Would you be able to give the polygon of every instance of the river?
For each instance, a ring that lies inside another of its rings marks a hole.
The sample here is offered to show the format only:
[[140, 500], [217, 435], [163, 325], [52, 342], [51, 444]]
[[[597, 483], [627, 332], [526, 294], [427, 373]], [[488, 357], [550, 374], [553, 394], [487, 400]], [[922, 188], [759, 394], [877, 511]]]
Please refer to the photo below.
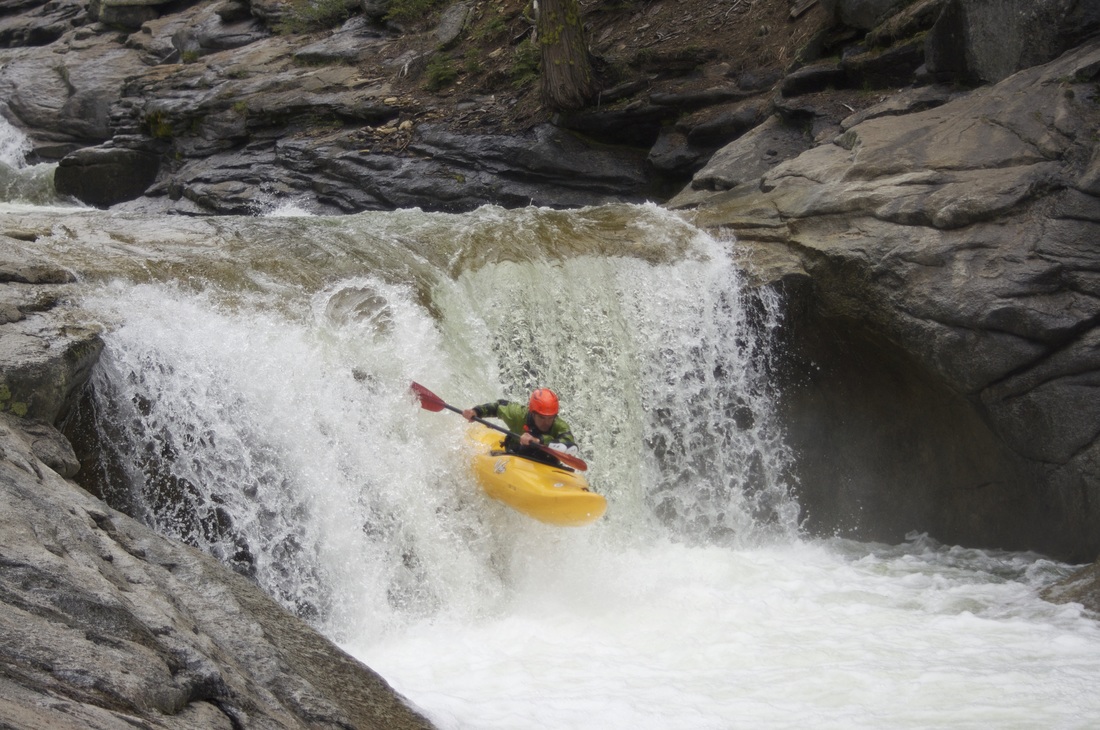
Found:
[[[737, 242], [700, 231], [657, 206], [608, 206], [572, 211], [483, 209], [460, 216], [407, 211], [318, 218], [286, 203], [249, 217], [192, 219], [82, 210], [50, 198], [47, 169], [24, 165], [18, 145], [3, 147], [7, 201], [0, 210], [4, 224], [40, 234], [18, 244], [79, 274], [79, 303], [105, 325], [106, 351], [77, 420], [101, 434], [105, 456], [81, 477], [161, 532], [197, 545], [258, 581], [266, 591], [382, 675], [442, 728], [654, 728], [1090, 728], [1100, 725], [1100, 626], [1075, 605], [1046, 604], [1036, 593], [1073, 568], [1037, 555], [942, 546], [921, 533], [896, 546], [803, 535], [789, 453], [774, 413], [770, 334], [782, 323], [774, 294], [750, 290], [729, 256]], [[464, 420], [451, 413], [422, 411], [408, 388], [414, 380], [461, 407], [548, 386], [556, 390], [590, 467], [589, 480], [609, 501], [608, 515], [588, 528], [552, 528], [522, 517], [481, 494], [468, 471]]]

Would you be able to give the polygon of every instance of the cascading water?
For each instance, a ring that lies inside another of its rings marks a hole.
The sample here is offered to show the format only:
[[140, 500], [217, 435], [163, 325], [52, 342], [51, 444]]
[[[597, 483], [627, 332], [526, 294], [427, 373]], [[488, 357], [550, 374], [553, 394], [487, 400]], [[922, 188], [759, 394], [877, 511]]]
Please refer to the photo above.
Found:
[[25, 162], [25, 156], [30, 150], [29, 141], [4, 118], [0, 116], [0, 163], [13, 168], [23, 166]]
[[[766, 532], [793, 537], [797, 510], [779, 476], [786, 456], [772, 420], [758, 339], [746, 333], [739, 280], [723, 246], [657, 209], [628, 210], [648, 242], [619, 233], [621, 251], [598, 257], [574, 252], [583, 236], [599, 238], [608, 211], [593, 212], [590, 219], [536, 210], [510, 214], [487, 208], [454, 237], [450, 218], [411, 213], [364, 245], [356, 240], [356, 221], [307, 224], [316, 247], [259, 240], [251, 258], [279, 245], [283, 272], [227, 267], [200, 285], [177, 278], [139, 283], [111, 281], [84, 303], [116, 323], [94, 383], [97, 426], [115, 452], [102, 465], [109, 496], [175, 537], [198, 545], [254, 577], [289, 607], [338, 635], [358, 635], [348, 618], [373, 602], [370, 623], [433, 612], [453, 603], [460, 586], [500, 585], [496, 534], [517, 521], [480, 497], [465, 469], [461, 419], [418, 413], [408, 383], [419, 379], [465, 405], [504, 396], [519, 398], [538, 385], [552, 386], [566, 397], [566, 413], [593, 464], [590, 480], [613, 504], [605, 529], [698, 542], [745, 543]], [[408, 245], [414, 235], [431, 255]], [[323, 248], [327, 261], [310, 261]]]
[[[731, 246], [652, 206], [612, 206], [569, 212], [485, 209], [461, 217], [406, 211], [335, 218], [148, 219], [73, 213], [40, 246], [84, 277], [83, 306], [103, 317], [107, 349], [81, 416], [100, 432], [103, 456], [84, 478], [163, 532], [200, 546], [232, 565], [376, 670], [445, 728], [890, 728], [1086, 727], [1100, 719], [1100, 700], [1091, 689], [1100, 670], [1100, 630], [1075, 607], [1045, 604], [1034, 590], [1070, 569], [1037, 556], [942, 547], [918, 535], [902, 547], [807, 539], [798, 533], [796, 486], [784, 478], [791, 461], [775, 419], [769, 377], [769, 330], [780, 325], [773, 296], [746, 290], [728, 255]], [[414, 380], [461, 407], [500, 397], [522, 398], [536, 384], [555, 388], [591, 467], [590, 481], [610, 502], [607, 517], [587, 528], [551, 528], [523, 517], [481, 495], [467, 470], [466, 424], [457, 415], [420, 411], [408, 388]]]
[[0, 202], [26, 204], [41, 206], [63, 202], [56, 195], [53, 184], [53, 174], [57, 164], [49, 163], [28, 165], [26, 159], [32, 148], [28, 139], [0, 115]]

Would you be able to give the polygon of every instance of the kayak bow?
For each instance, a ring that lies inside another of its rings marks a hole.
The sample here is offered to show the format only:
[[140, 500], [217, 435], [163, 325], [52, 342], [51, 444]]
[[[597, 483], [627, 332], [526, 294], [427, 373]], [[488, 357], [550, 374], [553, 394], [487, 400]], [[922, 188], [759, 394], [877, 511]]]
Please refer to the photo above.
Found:
[[476, 428], [471, 430], [470, 437], [476, 443], [472, 466], [475, 476], [486, 494], [523, 514], [545, 523], [560, 526], [583, 526], [596, 521], [606, 512], [607, 504], [603, 496], [590, 490], [584, 476], [577, 472], [505, 452], [501, 436], [488, 429]]

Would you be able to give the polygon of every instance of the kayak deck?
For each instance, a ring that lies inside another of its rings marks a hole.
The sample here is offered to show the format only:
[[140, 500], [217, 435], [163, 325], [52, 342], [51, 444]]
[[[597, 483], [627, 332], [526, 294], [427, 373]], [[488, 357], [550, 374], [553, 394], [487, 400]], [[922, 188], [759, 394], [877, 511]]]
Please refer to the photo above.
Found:
[[484, 491], [491, 497], [530, 517], [545, 523], [560, 526], [583, 526], [598, 520], [607, 509], [605, 497], [590, 490], [586, 480], [581, 473], [503, 452], [503, 435], [484, 427], [471, 428], [471, 439], [476, 442], [476, 450], [472, 465], [473, 471]]

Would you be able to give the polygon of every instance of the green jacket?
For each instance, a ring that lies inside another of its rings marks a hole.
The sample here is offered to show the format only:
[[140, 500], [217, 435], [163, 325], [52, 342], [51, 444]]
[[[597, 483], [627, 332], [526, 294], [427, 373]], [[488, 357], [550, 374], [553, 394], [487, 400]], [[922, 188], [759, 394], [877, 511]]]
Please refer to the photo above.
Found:
[[[503, 421], [511, 431], [521, 434], [527, 432], [539, 439], [542, 444], [547, 445], [553, 442], [557, 442], [570, 446], [576, 446], [570, 427], [562, 418], [556, 417], [548, 433], [539, 431], [527, 407], [521, 404], [502, 399], [501, 400], [476, 406], [472, 409], [479, 418], [498, 418]], [[520, 444], [510, 437], [506, 441], [506, 448], [511, 451], [517, 450]]]

